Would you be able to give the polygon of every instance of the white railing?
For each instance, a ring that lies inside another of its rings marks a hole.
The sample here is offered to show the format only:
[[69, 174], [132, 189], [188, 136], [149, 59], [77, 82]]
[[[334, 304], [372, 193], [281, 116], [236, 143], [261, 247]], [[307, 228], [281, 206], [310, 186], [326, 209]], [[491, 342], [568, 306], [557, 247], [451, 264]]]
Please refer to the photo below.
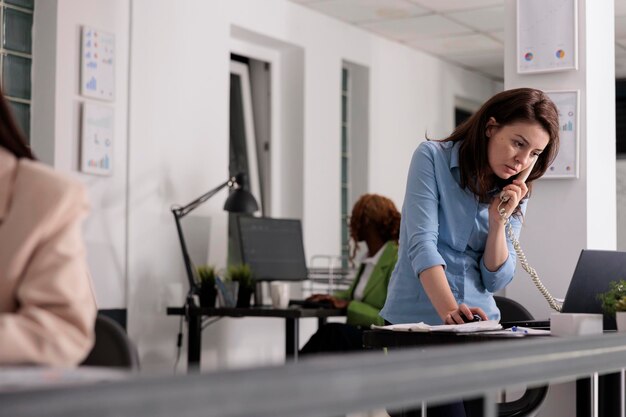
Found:
[[414, 349], [398, 350], [385, 355], [378, 351], [349, 355], [321, 357], [281, 366], [183, 376], [133, 377], [124, 381], [50, 390], [22, 391], [0, 394], [0, 416], [31, 417], [117, 416], [150, 417], [190, 416], [239, 417], [306, 417], [339, 415], [360, 410], [417, 406], [423, 401], [436, 402], [479, 396], [486, 397], [486, 416], [495, 417], [495, 393], [503, 387], [524, 384], [530, 385], [566, 381], [592, 375], [618, 371], [626, 367], [626, 334], [618, 333], [574, 338], [556, 338], [472, 344], [426, 350]]

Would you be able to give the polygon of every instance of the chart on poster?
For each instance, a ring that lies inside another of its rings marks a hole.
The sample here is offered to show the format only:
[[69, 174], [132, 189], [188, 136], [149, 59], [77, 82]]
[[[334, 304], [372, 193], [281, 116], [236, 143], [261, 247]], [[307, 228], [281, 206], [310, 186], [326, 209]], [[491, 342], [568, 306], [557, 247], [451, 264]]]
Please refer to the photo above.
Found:
[[578, 178], [578, 91], [547, 91], [547, 93], [557, 107], [559, 114], [559, 127], [560, 145], [559, 152], [554, 162], [548, 169], [543, 177], [550, 178]]
[[113, 152], [114, 116], [114, 111], [112, 107], [89, 103], [83, 103], [82, 125], [81, 158], [81, 171], [85, 173], [100, 175], [111, 175], [113, 164], [112, 158]]
[[546, 72], [577, 69], [577, 0], [517, 0], [517, 55], [518, 73]]
[[80, 93], [84, 96], [109, 101], [113, 101], [115, 97], [114, 92], [115, 85], [114, 80], [115, 46], [115, 37], [113, 34], [101, 31], [87, 26], [82, 26], [81, 68], [81, 84]]

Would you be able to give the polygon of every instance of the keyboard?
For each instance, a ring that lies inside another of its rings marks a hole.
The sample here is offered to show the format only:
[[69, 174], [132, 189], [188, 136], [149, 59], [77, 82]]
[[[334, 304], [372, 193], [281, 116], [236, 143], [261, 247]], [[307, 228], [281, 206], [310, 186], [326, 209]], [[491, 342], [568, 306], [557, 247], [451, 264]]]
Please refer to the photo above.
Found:
[[514, 326], [522, 327], [526, 327], [535, 329], [539, 329], [550, 330], [550, 319], [545, 319], [543, 320], [531, 320], [509, 321], [501, 321], [500, 323], [503, 328], [510, 328]]
[[332, 303], [330, 300], [314, 301], [294, 299], [289, 301], [289, 305], [300, 306], [303, 308], [313, 308], [317, 309], [321, 308], [330, 309], [334, 308]]

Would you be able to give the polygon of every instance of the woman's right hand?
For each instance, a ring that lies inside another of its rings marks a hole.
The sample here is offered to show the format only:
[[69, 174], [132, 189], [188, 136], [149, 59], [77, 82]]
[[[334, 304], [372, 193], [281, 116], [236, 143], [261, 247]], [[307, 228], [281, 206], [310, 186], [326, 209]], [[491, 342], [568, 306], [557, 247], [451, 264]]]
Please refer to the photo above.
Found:
[[489, 320], [485, 313], [481, 308], [477, 307], [470, 307], [462, 303], [456, 309], [452, 310], [445, 316], [444, 320], [444, 324], [461, 324], [465, 323], [464, 317], [471, 321], [473, 319], [473, 315], [476, 314], [481, 317], [482, 320]]
[[349, 301], [337, 298], [329, 294], [313, 294], [305, 300], [307, 301], [316, 302], [329, 301], [335, 309], [342, 309], [346, 308], [349, 303]]
[[332, 296], [328, 294], [321, 294], [317, 293], [319, 294], [314, 294], [310, 296], [305, 300], [307, 301], [314, 302], [318, 302], [322, 301], [329, 300], [333, 297]]

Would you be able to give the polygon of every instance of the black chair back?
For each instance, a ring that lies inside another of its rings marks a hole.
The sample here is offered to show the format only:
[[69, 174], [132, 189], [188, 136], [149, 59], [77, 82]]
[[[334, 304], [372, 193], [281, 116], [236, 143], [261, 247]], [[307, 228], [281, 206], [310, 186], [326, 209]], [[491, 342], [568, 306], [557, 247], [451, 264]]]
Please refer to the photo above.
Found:
[[133, 343], [131, 342], [123, 328], [115, 321], [103, 315], [98, 315], [95, 324], [95, 343], [90, 353], [81, 365], [86, 366], [125, 368], [131, 370], [135, 370], [139, 369], [139, 363], [137, 351]]
[[533, 320], [534, 318], [530, 312], [518, 302], [514, 300], [505, 297], [499, 296], [494, 296], [494, 299], [499, 310], [501, 314], [501, 321], [516, 321]]

